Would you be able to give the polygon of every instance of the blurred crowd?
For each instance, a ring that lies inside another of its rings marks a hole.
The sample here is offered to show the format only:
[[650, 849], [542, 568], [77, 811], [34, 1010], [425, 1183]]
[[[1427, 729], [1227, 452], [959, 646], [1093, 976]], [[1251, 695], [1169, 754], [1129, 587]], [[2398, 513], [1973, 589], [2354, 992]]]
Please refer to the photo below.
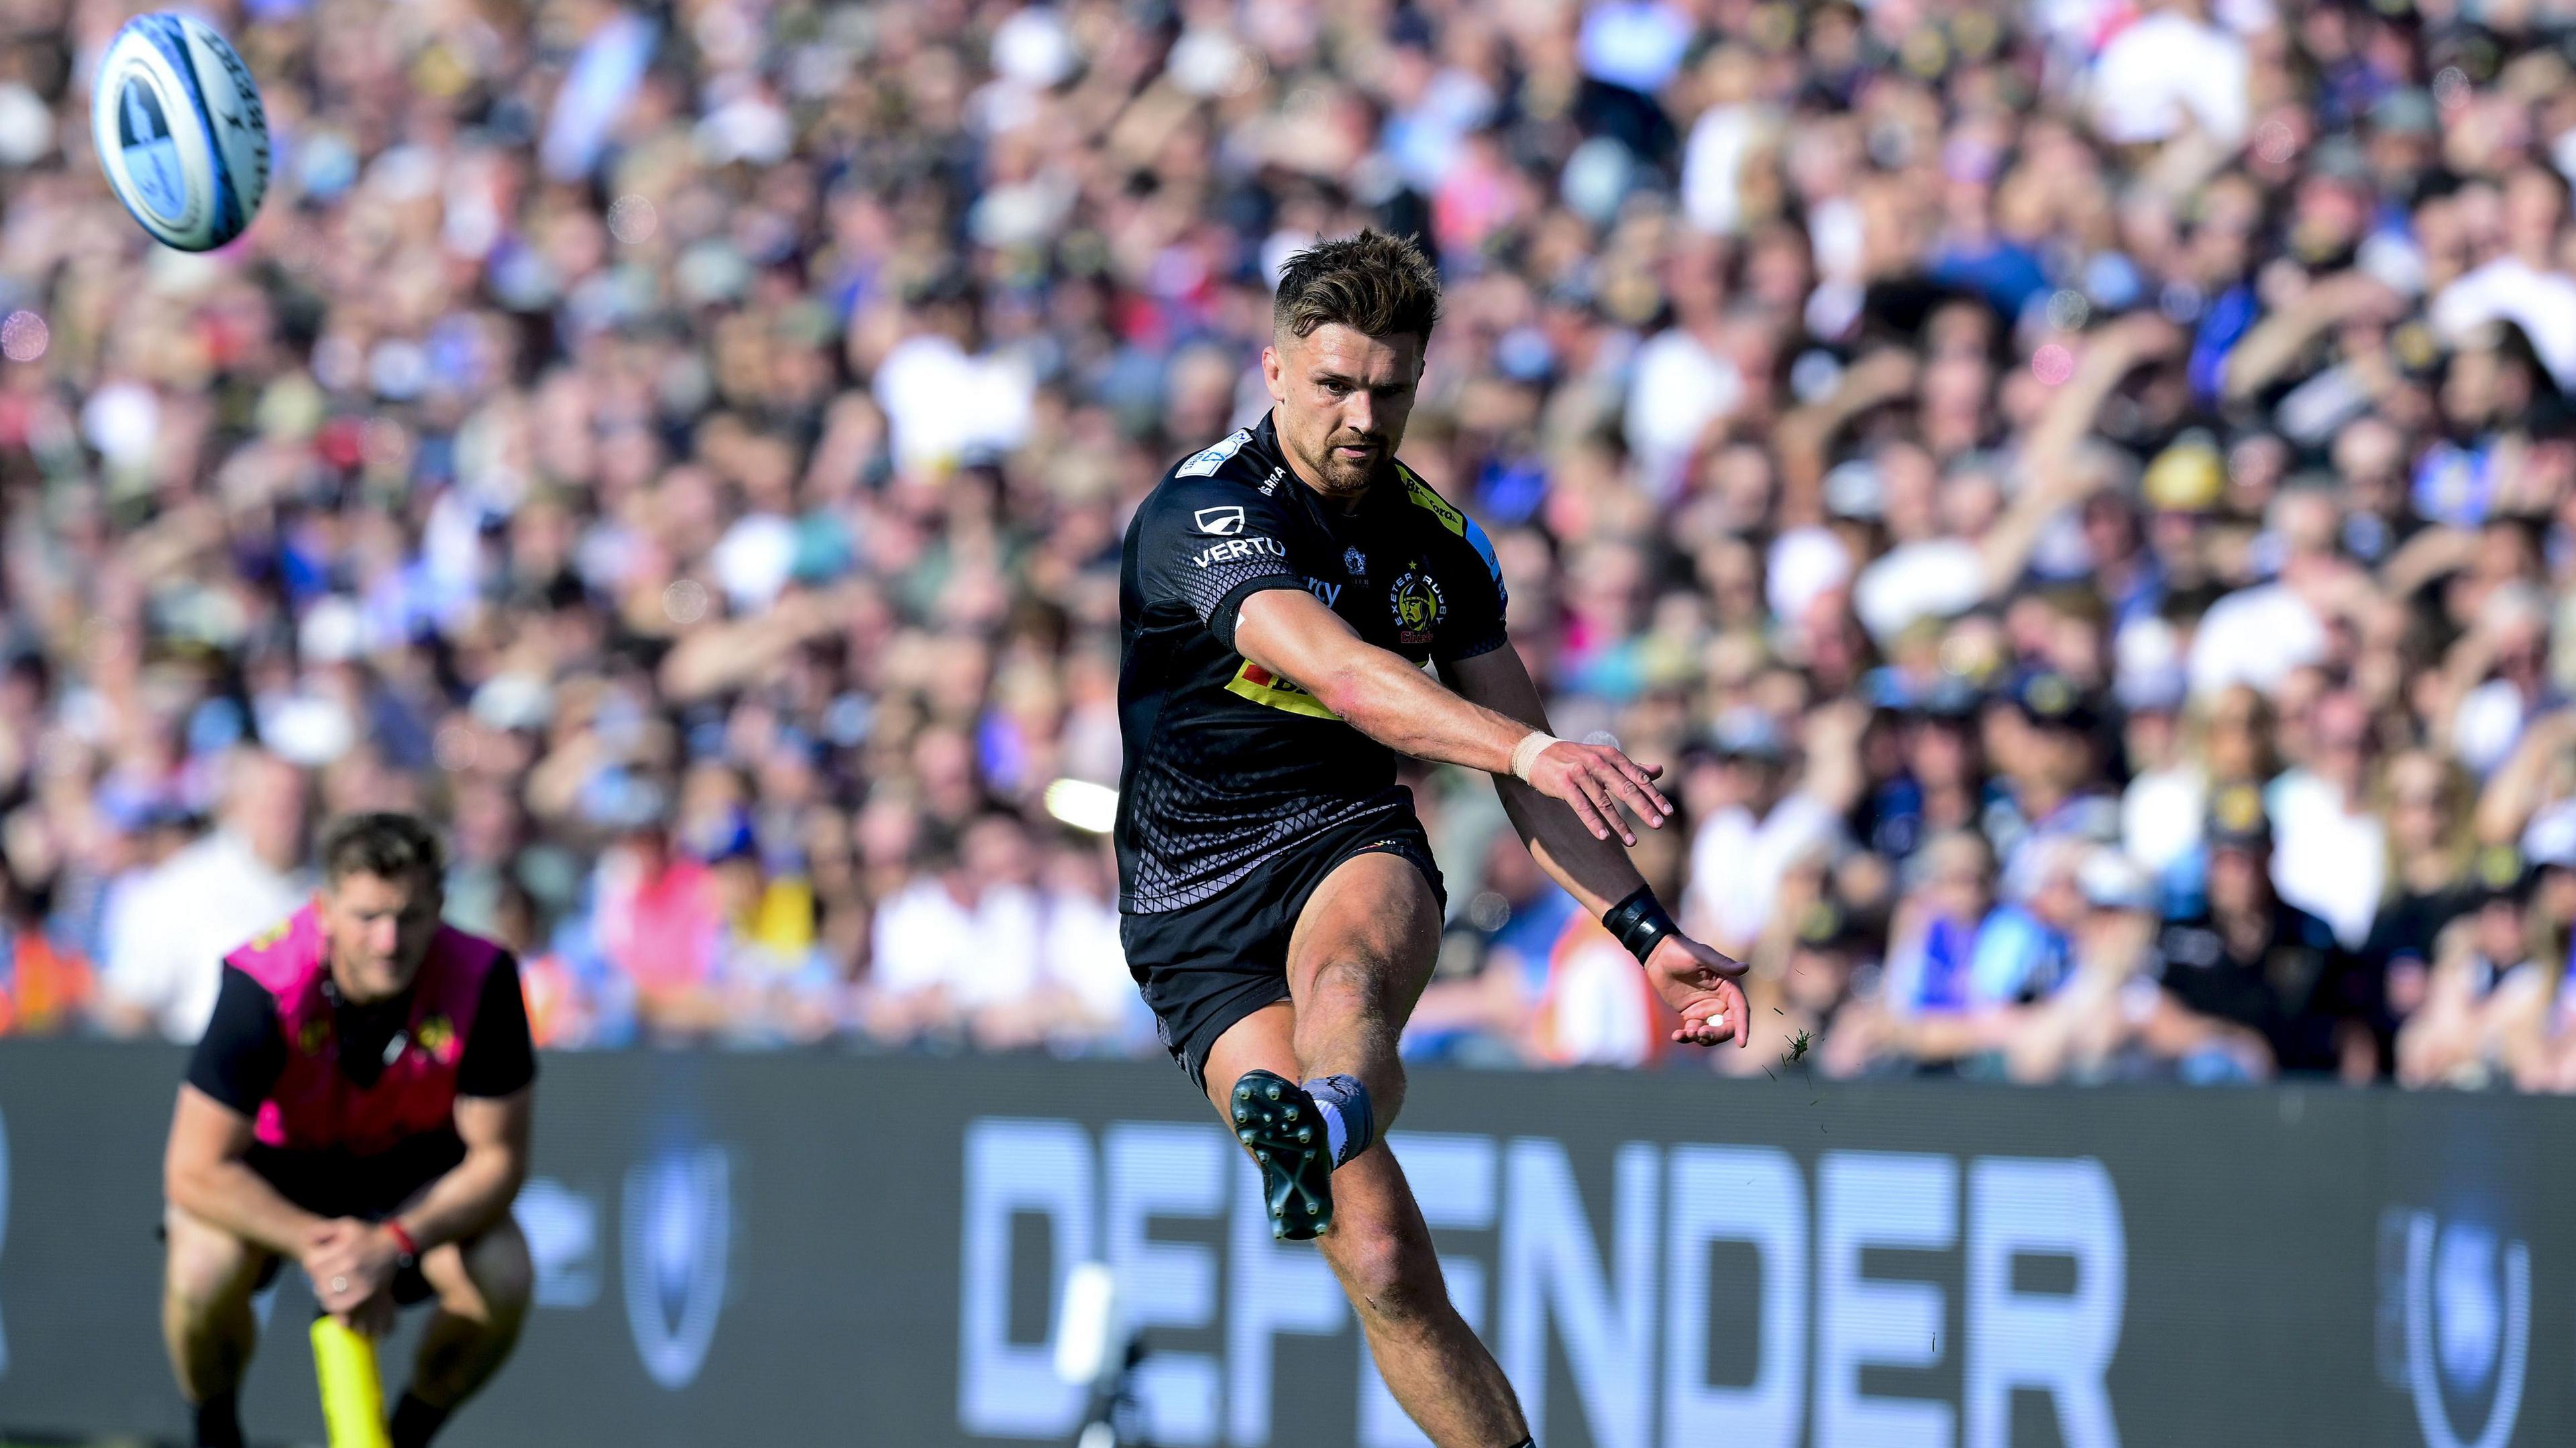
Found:
[[1532, 866], [1483, 781], [1431, 770], [1412, 779], [1451, 886], [1453, 921], [1407, 1048], [1446, 1061], [2057, 1080], [2339, 1078], [2576, 1090], [2576, 410], [2576, 7], [2563, 0], [1608, 0], [939, 0], [867, 6], [792, 0], [242, 0], [208, 7], [262, 81], [277, 154], [264, 212], [244, 240], [204, 258], [154, 248], [106, 192], [91, 150], [87, 75], [128, 6], [119, 0], [0, 0], [0, 1030], [196, 1034], [222, 953], [301, 897], [315, 821], [361, 807], [423, 810], [451, 839], [450, 917], [519, 951], [541, 1041], [1152, 1051], [1120, 954], [1104, 805], [1116, 783], [1117, 562], [1127, 512], [1175, 458], [1258, 416], [1271, 276], [1297, 246], [1369, 224], [1424, 238], [1448, 288], [1405, 458], [1495, 536], [1516, 636], [1565, 736], [1608, 735], [1667, 772], [1684, 812], [1637, 856], [1687, 927], [1751, 962], [1755, 1047], [1673, 1059], [1636, 966]]

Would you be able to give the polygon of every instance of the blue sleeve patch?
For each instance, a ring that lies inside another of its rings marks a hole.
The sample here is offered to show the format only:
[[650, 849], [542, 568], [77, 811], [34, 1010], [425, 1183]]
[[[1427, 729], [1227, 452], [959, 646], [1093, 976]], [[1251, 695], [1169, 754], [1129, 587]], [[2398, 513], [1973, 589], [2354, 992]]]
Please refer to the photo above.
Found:
[[1489, 571], [1499, 600], [1508, 602], [1508, 595], [1494, 545], [1485, 530], [1470, 517], [1465, 522], [1464, 536], [1483, 560]]

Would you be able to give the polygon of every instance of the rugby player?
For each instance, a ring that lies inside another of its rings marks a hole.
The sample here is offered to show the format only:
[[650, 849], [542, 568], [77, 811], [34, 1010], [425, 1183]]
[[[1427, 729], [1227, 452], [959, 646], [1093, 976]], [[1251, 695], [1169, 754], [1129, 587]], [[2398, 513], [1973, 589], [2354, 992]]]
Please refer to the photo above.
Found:
[[180, 1087], [165, 1158], [167, 1256], [162, 1328], [181, 1391], [193, 1407], [199, 1448], [239, 1448], [236, 1393], [256, 1341], [252, 1296], [290, 1259], [308, 1274], [318, 1306], [371, 1338], [389, 1330], [398, 1307], [434, 1300], [408, 1389], [390, 1413], [394, 1448], [418, 1448], [501, 1365], [515, 1341], [531, 1295], [529, 1249], [508, 1212], [526, 1171], [535, 1066], [516, 964], [499, 946], [440, 924], [445, 866], [437, 839], [420, 821], [400, 814], [362, 814], [333, 824], [321, 841], [322, 884], [307, 906], [224, 959], [217, 1008]]
[[1296, 254], [1281, 275], [1263, 370], [1274, 406], [1263, 420], [1176, 464], [1138, 509], [1124, 542], [1120, 700], [1125, 753], [1116, 833], [1125, 953], [1169, 1049], [1259, 1163], [1275, 1235], [1319, 1237], [1393, 1394], [1440, 1448], [1516, 1448], [1531, 1432], [1499, 1367], [1449, 1303], [1426, 1225], [1390, 1152], [1373, 1148], [1404, 1102], [1397, 1037], [1434, 968], [1445, 890], [1395, 765], [1398, 753], [1492, 773], [1514, 827], [1543, 867], [1632, 951], [1680, 1020], [1674, 1041], [1711, 1046], [1747, 1034], [1739, 964], [1680, 934], [1627, 858], [1633, 818], [1658, 828], [1673, 812], [1650, 770], [1611, 747], [1553, 739], [1537, 689], [1506, 635], [1501, 571], [1484, 531], [1396, 459], [1440, 304], [1434, 270], [1411, 242], [1366, 232]]

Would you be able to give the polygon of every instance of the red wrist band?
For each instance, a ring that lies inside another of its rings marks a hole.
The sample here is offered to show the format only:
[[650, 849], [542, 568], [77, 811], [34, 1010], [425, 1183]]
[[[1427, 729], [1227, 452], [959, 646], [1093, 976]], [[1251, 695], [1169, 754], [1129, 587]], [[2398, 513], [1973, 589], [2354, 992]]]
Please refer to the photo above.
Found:
[[416, 1241], [406, 1229], [397, 1221], [388, 1219], [384, 1224], [386, 1230], [395, 1240], [403, 1256], [408, 1259], [416, 1260], [420, 1254]]

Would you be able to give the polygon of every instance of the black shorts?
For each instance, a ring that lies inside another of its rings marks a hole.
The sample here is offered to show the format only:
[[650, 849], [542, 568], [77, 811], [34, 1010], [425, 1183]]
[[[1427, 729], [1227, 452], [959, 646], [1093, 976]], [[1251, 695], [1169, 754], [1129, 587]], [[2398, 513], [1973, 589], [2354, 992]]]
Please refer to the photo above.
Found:
[[293, 1204], [318, 1216], [379, 1221], [395, 1213], [464, 1160], [464, 1143], [452, 1132], [438, 1132], [404, 1140], [390, 1150], [361, 1156], [334, 1150], [290, 1150], [253, 1144], [243, 1162]]
[[1210, 899], [1169, 913], [1121, 915], [1121, 940], [1130, 969], [1155, 1016], [1162, 1044], [1203, 1092], [1208, 1053], [1223, 1033], [1248, 1015], [1288, 996], [1286, 958], [1293, 930], [1312, 893], [1336, 867], [1355, 856], [1377, 852], [1395, 854], [1415, 864], [1445, 911], [1445, 887], [1420, 823], [1408, 806], [1337, 826], [1289, 847]]
[[[381, 1221], [395, 1214], [464, 1158], [464, 1143], [449, 1136], [422, 1136], [378, 1157], [352, 1157], [342, 1152], [285, 1152], [277, 1147], [254, 1147], [242, 1155], [242, 1163], [286, 1199], [317, 1216], [353, 1216], [360, 1221]], [[416, 1261], [394, 1274], [394, 1302], [412, 1307], [439, 1295]], [[286, 1266], [286, 1258], [269, 1251], [254, 1291], [266, 1291]], [[167, 1239], [166, 1226], [155, 1226], [151, 1234]]]
[[[245, 1154], [244, 1163], [294, 1205], [327, 1218], [349, 1217], [376, 1223], [395, 1214], [463, 1159], [463, 1145], [453, 1134], [435, 1134], [413, 1139], [383, 1154], [360, 1157], [336, 1152], [288, 1151], [256, 1144]], [[416, 1265], [399, 1272], [391, 1288], [396, 1302], [406, 1306], [428, 1300], [434, 1293]], [[259, 1276], [258, 1285], [266, 1289], [282, 1268], [284, 1259], [272, 1257]]]

